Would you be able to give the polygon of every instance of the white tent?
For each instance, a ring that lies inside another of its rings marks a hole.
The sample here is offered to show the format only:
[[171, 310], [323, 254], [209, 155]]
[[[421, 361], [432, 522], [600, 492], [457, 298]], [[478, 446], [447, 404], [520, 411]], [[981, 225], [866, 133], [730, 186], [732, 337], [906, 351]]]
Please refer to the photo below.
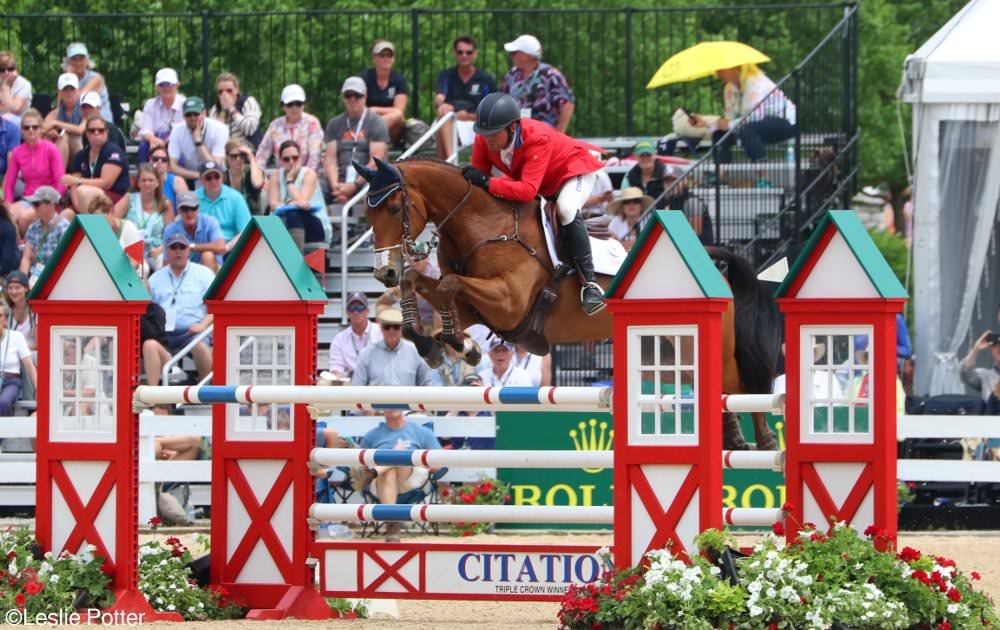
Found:
[[913, 107], [914, 187], [914, 348], [917, 371], [915, 385], [916, 393], [955, 393], [963, 391], [957, 380], [958, 360], [985, 329], [1000, 331], [996, 310], [1000, 300], [1000, 255], [996, 225], [1000, 184], [1000, 47], [996, 25], [1000, 25], [1000, 0], [973, 0], [905, 61], [900, 96]]

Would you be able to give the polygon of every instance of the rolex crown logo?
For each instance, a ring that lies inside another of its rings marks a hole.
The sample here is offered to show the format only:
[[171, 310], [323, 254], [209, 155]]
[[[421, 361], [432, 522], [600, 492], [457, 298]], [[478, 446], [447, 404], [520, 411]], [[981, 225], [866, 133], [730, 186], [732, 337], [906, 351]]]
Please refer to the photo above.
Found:
[[[573, 442], [575, 451], [583, 451], [611, 450], [613, 445], [614, 430], [608, 428], [608, 422], [604, 421], [599, 422], [594, 417], [586, 421], [579, 421], [578, 429], [572, 429], [568, 433]], [[603, 468], [583, 468], [586, 473], [599, 473]]]

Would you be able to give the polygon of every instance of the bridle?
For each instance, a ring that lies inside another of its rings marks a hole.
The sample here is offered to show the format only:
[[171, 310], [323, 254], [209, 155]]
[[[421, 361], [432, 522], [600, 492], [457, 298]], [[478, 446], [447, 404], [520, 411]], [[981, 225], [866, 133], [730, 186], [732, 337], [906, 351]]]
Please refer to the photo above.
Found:
[[[471, 182], [467, 182], [467, 190], [457, 204], [448, 212], [443, 220], [435, 225], [430, 241], [422, 243], [416, 241], [410, 231], [410, 222], [409, 209], [411, 205], [416, 212], [417, 208], [411, 199], [402, 173], [395, 165], [388, 165], [396, 177], [396, 181], [375, 191], [370, 191], [367, 197], [367, 206], [372, 209], [376, 208], [386, 201], [389, 196], [398, 191], [402, 194], [401, 218], [402, 224], [402, 235], [401, 242], [395, 245], [373, 249], [377, 260], [380, 252], [387, 252], [398, 248], [402, 250], [402, 254], [411, 262], [417, 262], [427, 258], [438, 245], [440, 240], [440, 231], [443, 227], [465, 204], [471, 195], [473, 186]], [[423, 216], [425, 224], [430, 220], [429, 213]]]

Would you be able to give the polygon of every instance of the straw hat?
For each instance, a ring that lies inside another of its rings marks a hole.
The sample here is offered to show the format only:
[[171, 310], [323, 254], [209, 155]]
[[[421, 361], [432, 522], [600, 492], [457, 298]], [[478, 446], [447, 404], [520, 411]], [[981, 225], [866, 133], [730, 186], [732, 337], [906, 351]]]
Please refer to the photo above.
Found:
[[634, 200], [640, 200], [643, 210], [653, 203], [653, 199], [647, 195], [638, 187], [629, 187], [624, 190], [620, 198], [609, 203], [607, 210], [607, 215], [616, 215], [621, 211], [621, 207], [624, 202]]

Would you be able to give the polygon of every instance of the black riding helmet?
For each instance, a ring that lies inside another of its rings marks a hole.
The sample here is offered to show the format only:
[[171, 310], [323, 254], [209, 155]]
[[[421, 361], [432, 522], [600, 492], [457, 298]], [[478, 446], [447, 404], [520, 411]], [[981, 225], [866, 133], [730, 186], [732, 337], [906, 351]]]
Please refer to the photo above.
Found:
[[508, 94], [500, 92], [494, 92], [484, 97], [477, 108], [474, 126], [474, 131], [478, 134], [490, 136], [497, 133], [512, 124], [520, 120], [520, 108], [516, 100]]

